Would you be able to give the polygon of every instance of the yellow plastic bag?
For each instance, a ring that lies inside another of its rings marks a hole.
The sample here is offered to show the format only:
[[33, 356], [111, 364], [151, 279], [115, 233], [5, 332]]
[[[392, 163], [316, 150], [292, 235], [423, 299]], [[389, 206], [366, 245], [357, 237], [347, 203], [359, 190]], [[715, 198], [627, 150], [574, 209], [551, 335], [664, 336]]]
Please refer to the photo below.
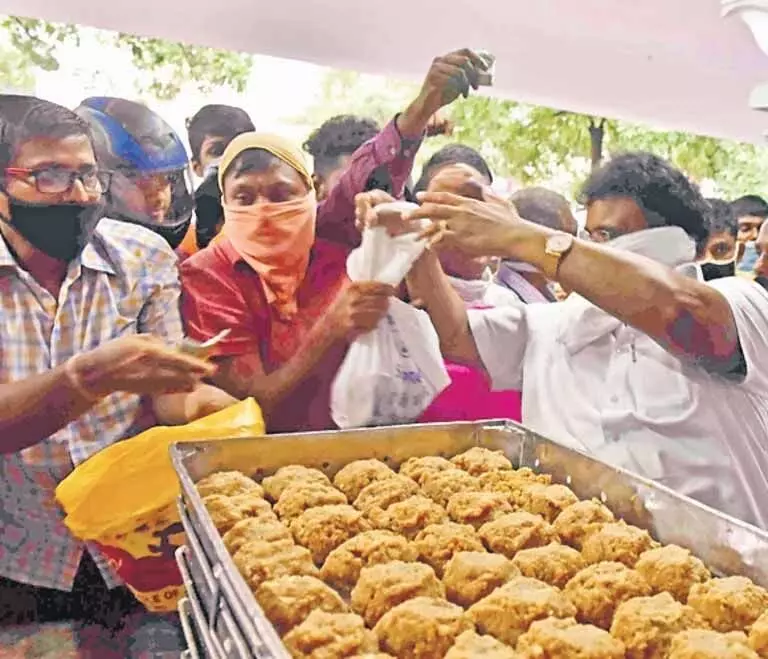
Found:
[[261, 410], [253, 399], [247, 399], [229, 408], [184, 426], [152, 428], [135, 437], [115, 444], [101, 451], [76, 468], [56, 489], [56, 496], [66, 515], [64, 522], [76, 537], [96, 544], [137, 598], [151, 611], [170, 611], [175, 609], [183, 591], [182, 580], [173, 556], [176, 548], [185, 542], [176, 504], [180, 489], [169, 455], [169, 447], [174, 442], [210, 440], [263, 435], [265, 431]]

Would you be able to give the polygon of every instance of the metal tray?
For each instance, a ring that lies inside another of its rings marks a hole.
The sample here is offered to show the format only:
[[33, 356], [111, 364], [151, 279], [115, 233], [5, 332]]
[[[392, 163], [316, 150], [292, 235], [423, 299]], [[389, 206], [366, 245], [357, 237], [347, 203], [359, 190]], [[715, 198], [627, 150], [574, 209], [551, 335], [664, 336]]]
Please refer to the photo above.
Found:
[[239, 470], [259, 479], [288, 464], [300, 464], [320, 469], [332, 475], [345, 464], [357, 459], [376, 458], [395, 468], [409, 457], [435, 455], [451, 457], [476, 445], [503, 451], [516, 467], [526, 467], [552, 475], [553, 481], [566, 484], [582, 499], [599, 498], [619, 517], [650, 532], [660, 543], [686, 546], [718, 574], [738, 574], [750, 577], [758, 584], [768, 588], [768, 533], [684, 497], [665, 487], [621, 469], [614, 468], [584, 454], [551, 441], [510, 420], [403, 426], [316, 433], [266, 436], [254, 438], [180, 443], [171, 447], [172, 462], [180, 480], [189, 525], [203, 555], [199, 558], [214, 570], [220, 569], [227, 578], [221, 581], [232, 588], [224, 596], [236, 609], [235, 616], [255, 657], [289, 659], [284, 646], [261, 610], [225, 548], [194, 487], [195, 482], [216, 471]]
[[201, 638], [204, 651], [202, 656], [212, 659], [249, 659], [253, 656], [249, 651], [236, 622], [225, 604], [220, 606], [218, 610], [212, 613], [205, 611], [199, 595], [199, 587], [193, 579], [190, 567], [190, 551], [188, 547], [180, 547], [176, 553], [176, 559], [184, 582], [186, 593], [185, 599], [188, 603], [189, 618], [193, 622], [192, 626]]

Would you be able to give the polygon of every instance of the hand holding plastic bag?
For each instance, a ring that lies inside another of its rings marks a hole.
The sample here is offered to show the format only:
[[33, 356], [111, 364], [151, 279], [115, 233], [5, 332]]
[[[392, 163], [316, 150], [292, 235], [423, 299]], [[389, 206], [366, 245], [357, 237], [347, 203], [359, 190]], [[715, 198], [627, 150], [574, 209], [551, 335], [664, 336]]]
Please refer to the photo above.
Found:
[[[352, 343], [332, 385], [331, 396], [331, 411], [334, 422], [341, 428], [407, 423], [418, 418], [434, 399], [450, 382], [440, 351], [438, 338], [427, 314], [393, 297], [387, 314], [373, 331], [358, 338]], [[364, 229], [361, 246], [349, 255], [346, 271], [352, 281], [376, 281], [394, 286], [399, 285], [426, 247], [426, 242], [418, 239], [415, 232], [392, 236], [384, 226]], [[408, 208], [414, 205], [398, 203], [397, 208]]]

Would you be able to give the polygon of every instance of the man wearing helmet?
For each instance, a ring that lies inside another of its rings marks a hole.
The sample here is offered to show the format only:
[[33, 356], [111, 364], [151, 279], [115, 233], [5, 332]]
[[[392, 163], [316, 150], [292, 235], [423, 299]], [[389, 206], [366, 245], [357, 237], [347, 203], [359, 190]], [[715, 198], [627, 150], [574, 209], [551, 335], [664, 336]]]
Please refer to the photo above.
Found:
[[97, 160], [102, 168], [113, 172], [110, 189], [106, 199], [108, 217], [145, 226], [165, 239], [172, 249], [178, 249], [189, 227], [194, 209], [187, 152], [180, 138], [164, 120], [144, 105], [124, 99], [105, 97], [93, 97], [84, 100], [74, 111], [92, 127]]

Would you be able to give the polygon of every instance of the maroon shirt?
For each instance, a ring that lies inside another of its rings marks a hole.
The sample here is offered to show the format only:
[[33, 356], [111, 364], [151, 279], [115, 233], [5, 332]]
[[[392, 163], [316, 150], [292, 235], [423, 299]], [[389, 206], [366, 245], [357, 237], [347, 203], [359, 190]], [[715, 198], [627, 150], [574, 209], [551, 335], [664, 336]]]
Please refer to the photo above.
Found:
[[[205, 341], [228, 327], [233, 331], [217, 347], [217, 357], [236, 357], [249, 354], [259, 355], [265, 374], [274, 371], [302, 349], [308, 333], [326, 311], [346, 282], [346, 258], [351, 248], [359, 244], [360, 236], [354, 225], [355, 195], [363, 191], [372, 174], [383, 167], [388, 174], [394, 193], [401, 194], [412, 167], [418, 142], [408, 144], [402, 139], [393, 121], [354, 154], [347, 169], [326, 199], [318, 205], [317, 238], [313, 247], [307, 273], [297, 295], [298, 313], [289, 321], [281, 320], [266, 300], [259, 276], [238, 254], [228, 239], [220, 235], [211, 245], [181, 263], [180, 270], [183, 290], [182, 309], [187, 335], [194, 340]], [[330, 416], [330, 387], [347, 349], [331, 350], [304, 381], [274, 411], [269, 421], [269, 432], [289, 432], [335, 429]]]

